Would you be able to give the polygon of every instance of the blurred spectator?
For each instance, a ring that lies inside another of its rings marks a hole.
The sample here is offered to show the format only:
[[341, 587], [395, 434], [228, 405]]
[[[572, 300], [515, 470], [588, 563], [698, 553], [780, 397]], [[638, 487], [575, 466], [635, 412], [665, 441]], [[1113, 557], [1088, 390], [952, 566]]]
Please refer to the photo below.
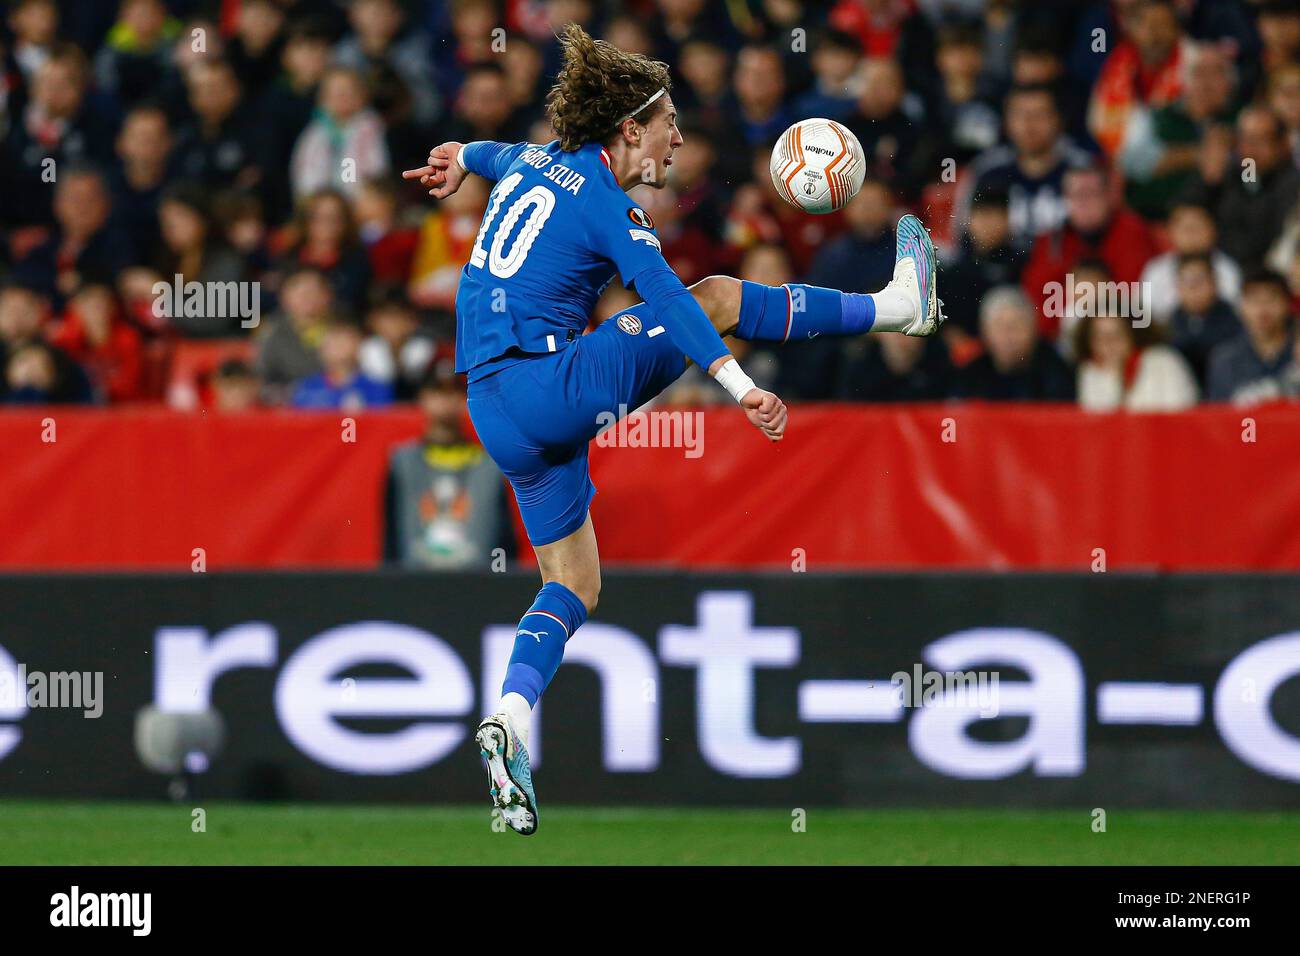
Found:
[[249, 188], [259, 184], [262, 174], [259, 161], [257, 128], [241, 90], [240, 80], [229, 62], [208, 55], [198, 60], [185, 74], [188, 102], [194, 118], [178, 132], [175, 154], [177, 175], [214, 187]]
[[981, 303], [980, 326], [985, 353], [958, 370], [955, 380], [955, 397], [998, 401], [1009, 400], [1058, 401], [1073, 400], [1075, 392], [1072, 371], [1053, 348], [1038, 335], [1038, 320], [1031, 302], [1017, 286], [1003, 286], [990, 290]]
[[[1043, 311], [1052, 313], [1051, 318], [1059, 321], [1054, 341], [1057, 351], [1068, 361], [1076, 361], [1077, 327], [1084, 317], [1110, 313], [1137, 316], [1139, 308], [1145, 308], [1141, 287], [1119, 286], [1113, 282], [1113, 275], [1105, 262], [1095, 258], [1078, 261], [1062, 283], [1062, 288], [1067, 294], [1061, 308], [1053, 297]], [[1142, 321], [1147, 322], [1149, 318], [1144, 311]]]
[[1012, 237], [1018, 243], [1027, 247], [1039, 236], [1057, 229], [1065, 220], [1063, 181], [1067, 170], [1089, 164], [1089, 155], [1071, 142], [1061, 131], [1061, 119], [1054, 93], [1049, 86], [1015, 88], [1006, 96], [1004, 121], [1009, 145], [993, 147], [976, 158], [966, 176], [956, 212], [957, 221], [965, 223], [969, 214], [970, 198], [993, 187], [1003, 188], [1009, 193]]
[[49, 341], [81, 366], [88, 374], [94, 393], [101, 402], [112, 403], [134, 401], [143, 397], [143, 353], [140, 333], [124, 319], [112, 288], [101, 284], [84, 285], [72, 299], [61, 320], [50, 332]]
[[[1014, 44], [1020, 25], [1020, 19], [1024, 14], [1026, 8], [1017, 4], [1015, 0], [985, 0], [980, 25], [983, 30], [986, 71], [991, 79], [1003, 85], [1011, 80]], [[1097, 61], [1095, 55], [1090, 58]]]
[[469, 257], [486, 206], [489, 186], [480, 179], [470, 176], [455, 194], [435, 206], [424, 216], [411, 269], [408, 291], [413, 302], [422, 307], [452, 312], [461, 269]]
[[1286, 136], [1293, 161], [1300, 166], [1300, 61], [1279, 66], [1270, 76], [1266, 96], [1267, 104], [1281, 120], [1286, 129]]
[[675, 195], [678, 207], [677, 216], [684, 226], [709, 237], [713, 244], [715, 256], [721, 259], [728, 257], [721, 245], [723, 212], [722, 193], [717, 176], [717, 146], [706, 130], [692, 123], [685, 123], [679, 128], [684, 141], [673, 157], [671, 188]]
[[9, 352], [3, 368], [4, 375], [3, 390], [0, 399], [4, 404], [25, 405], [40, 405], [58, 403], [61, 388], [59, 370], [52, 349], [41, 341], [22, 343]]
[[11, 283], [0, 291], [0, 368], [5, 372], [0, 384], [0, 400], [13, 403], [79, 403], [91, 400], [90, 384], [83, 370], [61, 350], [47, 345], [44, 340], [43, 328], [48, 312], [48, 301], [37, 290]]
[[[702, 217], [688, 217], [674, 185], [669, 185], [662, 189], [636, 188], [633, 197], [653, 218], [657, 235], [660, 239], [664, 258], [683, 283], [689, 285], [708, 275], [725, 270], [732, 263], [724, 263], [716, 236], [710, 234], [701, 224]], [[700, 147], [689, 147], [693, 152], [707, 151], [709, 147], [701, 143]], [[697, 155], [692, 161], [699, 161]]]
[[289, 273], [284, 280], [279, 294], [280, 312], [259, 328], [259, 347], [254, 366], [263, 384], [263, 398], [269, 404], [284, 403], [293, 383], [319, 371], [321, 367], [318, 349], [325, 328], [333, 313], [333, 291], [325, 275], [317, 268], [302, 266]]
[[916, 200], [924, 183], [931, 178], [938, 167], [938, 158], [922, 148], [921, 124], [925, 118], [919, 99], [907, 96], [902, 69], [891, 59], [873, 58], [865, 61], [862, 67], [861, 90], [855, 112], [845, 121], [861, 142], [868, 172], [889, 182], [909, 201]]
[[1013, 87], [1045, 87], [1053, 91], [1062, 120], [1062, 128], [1078, 143], [1087, 143], [1092, 140], [1087, 128], [1088, 88], [1069, 82], [1066, 65], [1057, 48], [1054, 31], [1041, 28], [1037, 30], [1018, 30], [1011, 61], [1011, 82]]
[[[319, 93], [319, 85], [330, 63], [331, 35], [327, 25], [318, 18], [305, 18], [290, 26], [281, 56], [282, 71], [261, 97], [257, 107], [261, 118], [261, 136], [268, 169], [288, 170], [295, 144], [311, 119]], [[292, 211], [291, 186], [283, 176], [267, 176], [263, 191], [269, 211], [276, 223], [284, 220]]]
[[1176, 273], [1177, 306], [1168, 322], [1170, 342], [1189, 362], [1199, 382], [1204, 383], [1209, 354], [1214, 347], [1241, 334], [1241, 325], [1236, 313], [1220, 292], [1214, 259], [1204, 253], [1190, 253], [1179, 258]]
[[440, 132], [439, 141], [452, 140], [462, 142], [485, 140], [513, 142], [522, 138], [516, 124], [515, 108], [511, 99], [509, 83], [501, 63], [494, 61], [473, 66], [468, 72], [455, 100], [450, 120]]
[[260, 383], [251, 365], [239, 359], [228, 359], [216, 367], [211, 380], [215, 407], [218, 412], [235, 413], [252, 411], [259, 407], [259, 397]]
[[1294, 63], [1300, 60], [1300, 8], [1291, 0], [1256, 0], [1259, 9], [1256, 24], [1262, 45], [1259, 60], [1264, 70], [1270, 72], [1286, 64]]
[[360, 369], [360, 351], [363, 340], [362, 330], [352, 321], [336, 318], [327, 323], [322, 333], [318, 350], [321, 370], [299, 380], [293, 388], [291, 402], [294, 407], [305, 409], [336, 409], [354, 411], [391, 404], [393, 400], [393, 387], [391, 383], [375, 381]]
[[1289, 290], [1284, 279], [1276, 273], [1262, 270], [1249, 275], [1243, 282], [1241, 308], [1242, 334], [1213, 348], [1208, 357], [1207, 399], [1211, 401], [1248, 401], [1267, 394], [1275, 388], [1275, 380], [1291, 361], [1293, 348]]
[[503, 55], [503, 59], [511, 103], [521, 120], [525, 123], [535, 115], [534, 105], [544, 97], [549, 85], [542, 72], [543, 63], [540, 51], [521, 37], [514, 37], [512, 42], [508, 37]]
[[411, 401], [415, 396], [416, 388], [432, 364], [437, 346], [430, 336], [421, 331], [418, 314], [397, 289], [378, 295], [367, 316], [367, 323], [370, 333], [360, 348], [359, 359], [360, 370], [371, 380], [391, 386], [396, 401]]
[[10, 55], [18, 73], [18, 83], [28, 88], [34, 85], [37, 73], [48, 60], [56, 47], [59, 30], [59, 9], [55, 0], [15, 0], [9, 6], [7, 23], [12, 35], [10, 43]]
[[855, 36], [840, 31], [829, 30], [823, 32], [814, 39], [812, 47], [812, 65], [815, 81], [813, 88], [799, 96], [794, 105], [794, 112], [800, 116], [825, 117], [843, 121], [855, 111], [861, 82], [861, 48]]
[[1208, 209], [1194, 202], [1180, 201], [1173, 206], [1168, 217], [1166, 230], [1171, 250], [1151, 258], [1144, 269], [1141, 278], [1153, 320], [1159, 323], [1166, 323], [1177, 304], [1176, 269], [1181, 258], [1194, 255], [1208, 255], [1213, 263], [1215, 284], [1219, 294], [1230, 305], [1235, 306], [1240, 299], [1241, 270], [1233, 259], [1217, 248], [1218, 235], [1215, 220]]
[[[734, 105], [731, 96], [729, 55], [715, 38], [703, 34], [693, 36], [682, 45], [679, 69], [674, 77], [674, 97], [684, 115], [716, 144], [740, 143], [742, 137], [734, 112]], [[719, 171], [724, 187], [731, 189], [747, 177], [750, 163], [750, 154], [740, 149], [722, 149], [719, 156]]]
[[133, 262], [134, 254], [128, 236], [110, 220], [111, 200], [104, 178], [97, 169], [86, 166], [72, 166], [64, 168], [54, 188], [53, 208], [55, 223], [45, 240], [15, 262], [15, 274], [52, 297], [59, 306], [84, 282], [112, 283], [119, 272]]
[[[933, 143], [930, 151], [932, 156], [953, 160], [962, 165], [998, 143], [1001, 127], [1001, 117], [986, 83], [982, 82], [983, 68], [982, 37], [978, 30], [966, 25], [956, 25], [939, 31], [936, 60], [940, 81], [931, 122], [926, 124]], [[923, 182], [933, 178], [935, 171], [931, 168], [920, 173]]]
[[[177, 275], [183, 285], [194, 281], [208, 288], [218, 284], [243, 282], [246, 278], [244, 264], [240, 256], [223, 241], [209, 206], [206, 192], [196, 185], [182, 182], [169, 187], [159, 205], [159, 219], [162, 244], [155, 265], [164, 283], [173, 284]], [[171, 328], [188, 337], [215, 337], [240, 334], [241, 317], [237, 315], [222, 315], [215, 311], [177, 308], [169, 317]]]
[[404, 284], [410, 275], [415, 251], [419, 241], [419, 230], [399, 221], [400, 205], [396, 182], [386, 177], [377, 177], [364, 182], [353, 204], [359, 238], [367, 250], [371, 281], [380, 285]]
[[737, 103], [737, 118], [745, 142], [752, 146], [770, 146], [795, 119], [784, 101], [786, 90], [784, 64], [780, 54], [774, 48], [760, 44], [751, 44], [744, 47], [737, 56], [733, 80], [733, 88]]
[[113, 118], [104, 103], [92, 103], [88, 95], [88, 65], [82, 51], [68, 43], [57, 43], [35, 70], [28, 99], [20, 116], [16, 116], [6, 135], [3, 168], [6, 185], [5, 202], [0, 205], [0, 219], [12, 225], [49, 222], [52, 190], [48, 187], [69, 167], [107, 160], [113, 143]]
[[260, 97], [279, 72], [281, 53], [284, 41], [285, 9], [275, 0], [241, 0], [235, 19], [235, 32], [229, 41], [226, 54], [242, 82], [248, 98], [254, 100]]
[[456, 92], [467, 70], [475, 65], [491, 61], [495, 56], [492, 46], [493, 30], [501, 26], [495, 0], [456, 0], [450, 4], [450, 28], [449, 35], [438, 38], [439, 44], [435, 53], [438, 88], [452, 94]]
[[836, 397], [849, 400], [874, 402], [935, 401], [948, 397], [953, 371], [946, 349], [939, 338], [924, 338], [891, 333], [857, 338], [846, 346], [847, 358], [840, 392]]
[[327, 71], [320, 84], [319, 108], [300, 136], [291, 157], [290, 177], [294, 196], [299, 198], [326, 189], [338, 190], [350, 198], [355, 195], [364, 179], [386, 174], [390, 168], [383, 124], [378, 115], [368, 104], [369, 96], [364, 80], [357, 71], [335, 66]]
[[[124, 313], [133, 324], [144, 332], [149, 340], [159, 340], [170, 334], [170, 319], [162, 308], [155, 309], [157, 283], [163, 282], [162, 274], [149, 266], [131, 266], [118, 274], [116, 288]], [[174, 275], [167, 281], [174, 285]]]
[[[1104, 168], [1094, 166], [1070, 171], [1064, 179], [1067, 219], [1061, 228], [1036, 240], [1021, 281], [1031, 299], [1040, 310], [1080, 261], [1093, 257], [1105, 263], [1113, 279], [1122, 283], [1138, 283], [1144, 267], [1154, 254], [1154, 243], [1145, 222], [1113, 198], [1113, 189]], [[1059, 314], [1044, 316], [1043, 332], [1049, 337], [1055, 337], [1059, 330]]]
[[179, 91], [180, 97], [174, 105], [176, 111], [174, 115], [181, 115], [187, 112], [190, 94], [188, 82], [193, 69], [201, 64], [222, 60], [226, 52], [225, 35], [219, 22], [202, 12], [187, 15], [171, 52], [173, 62], [182, 79], [183, 89]]
[[1194, 182], [1200, 154], [1200, 141], [1210, 127], [1232, 121], [1235, 72], [1227, 54], [1217, 46], [1199, 44], [1190, 48], [1184, 64], [1187, 80], [1183, 95], [1178, 101], [1157, 109], [1136, 111], [1131, 114], [1117, 161], [1126, 177], [1126, 198], [1136, 211], [1148, 218], [1163, 218], [1167, 213], [1170, 202]]
[[130, 238], [133, 249], [141, 256], [147, 256], [156, 248], [160, 239], [158, 217], [159, 202], [166, 185], [171, 144], [171, 134], [166, 112], [158, 105], [141, 105], [131, 110], [126, 117], [116, 139], [117, 162], [110, 178], [114, 214]]
[[649, 28], [641, 21], [631, 16], [624, 15], [611, 17], [605, 24], [604, 38], [622, 50], [647, 56], [654, 56], [656, 52], [654, 41], [651, 36]]
[[706, 0], [657, 0], [654, 4], [656, 14], [655, 27], [656, 55], [673, 60], [679, 59], [681, 45], [694, 36], [705, 33], [715, 36], [728, 45], [734, 45], [736, 37], [726, 12]]
[[865, 54], [870, 57], [885, 57], [896, 59], [905, 69], [909, 76], [924, 76], [933, 65], [933, 40], [926, 19], [919, 15], [914, 0], [838, 0], [831, 10], [829, 21], [832, 26], [857, 37]]
[[180, 31], [180, 22], [169, 16], [163, 0], [123, 0], [120, 6], [118, 21], [109, 32], [94, 62], [95, 80], [101, 90], [114, 94], [121, 104], [134, 104], [147, 96], [155, 95], [175, 83], [175, 69], [171, 59], [171, 47]]
[[1096, 141], [1108, 155], [1114, 156], [1124, 144], [1126, 130], [1133, 115], [1140, 110], [1160, 108], [1172, 104], [1182, 94], [1184, 41], [1177, 13], [1169, 0], [1141, 0], [1123, 18], [1124, 37], [1108, 55], [1093, 90], [1089, 111], [1089, 127]]
[[311, 266], [329, 276], [336, 300], [343, 307], [359, 313], [365, 303], [370, 274], [369, 256], [359, 238], [351, 207], [343, 195], [332, 190], [324, 190], [302, 199], [293, 223], [281, 238], [287, 245], [282, 258], [290, 266]]
[[221, 238], [228, 247], [242, 259], [245, 275], [260, 277], [268, 270], [271, 264], [268, 229], [262, 202], [253, 192], [227, 191], [214, 196], [213, 213], [219, 228]]
[[1246, 270], [1262, 263], [1270, 245], [1280, 233], [1300, 193], [1300, 172], [1292, 160], [1283, 125], [1277, 116], [1265, 108], [1250, 107], [1240, 113], [1236, 127], [1236, 155], [1234, 160], [1230, 133], [1222, 129], [1208, 133], [1202, 148], [1200, 173], [1189, 194], [1215, 211], [1222, 249]]
[[1197, 384], [1187, 363], [1175, 349], [1154, 342], [1153, 326], [1136, 327], [1130, 319], [1106, 314], [1084, 316], [1077, 327], [1075, 352], [1079, 357], [1078, 382], [1078, 400], [1081, 407], [1090, 411], [1175, 411], [1190, 407], [1197, 402]]
[[1005, 188], [994, 186], [975, 196], [972, 202], [968, 227], [955, 253], [945, 258], [943, 265], [942, 287], [948, 320], [943, 329], [944, 338], [955, 350], [979, 335], [978, 309], [980, 301], [988, 290], [997, 286], [1018, 283], [1027, 255], [1013, 244], [1010, 225], [1009, 196]]
[[[581, 24], [590, 32], [598, 26], [595, 22], [596, 12], [594, 0], [544, 0], [540, 17], [528, 18], [531, 22], [525, 23], [523, 27], [535, 41], [543, 45], [546, 75], [554, 76], [559, 70], [562, 60], [558, 34], [563, 26], [571, 22]], [[699, 3], [701, 0], [682, 0], [682, 2]]]
[[414, 567], [441, 568], [485, 568], [499, 547], [501, 556], [513, 557], [514, 552], [504, 477], [481, 447], [469, 438], [464, 427], [466, 416], [465, 396], [450, 378], [430, 376], [419, 389], [418, 401], [426, 422], [422, 438], [395, 448], [390, 456], [386, 508], [385, 554], [388, 561]]
[[375, 104], [390, 127], [402, 122], [409, 122], [421, 127], [430, 127], [439, 116], [441, 105], [429, 55], [429, 38], [417, 28], [407, 24], [405, 9], [395, 0], [353, 0], [348, 9], [351, 32], [335, 49], [335, 61], [368, 78], [368, 84], [375, 94]]

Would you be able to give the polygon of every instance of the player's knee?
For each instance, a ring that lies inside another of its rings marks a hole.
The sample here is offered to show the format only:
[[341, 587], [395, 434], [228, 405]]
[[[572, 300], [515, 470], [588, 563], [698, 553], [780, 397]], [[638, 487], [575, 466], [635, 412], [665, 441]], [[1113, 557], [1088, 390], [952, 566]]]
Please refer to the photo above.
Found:
[[722, 335], [733, 331], [739, 311], [741, 284], [738, 280], [728, 276], [712, 275], [698, 281], [690, 287], [690, 291], [709, 317], [715, 329]]
[[600, 577], [598, 571], [594, 578], [583, 583], [575, 592], [584, 605], [588, 614], [591, 615], [597, 607], [601, 586]]
[[574, 574], [572, 573], [544, 576], [544, 584], [554, 581], [562, 585], [581, 601], [589, 615], [594, 611], [597, 605], [601, 586], [599, 570], [591, 573]]

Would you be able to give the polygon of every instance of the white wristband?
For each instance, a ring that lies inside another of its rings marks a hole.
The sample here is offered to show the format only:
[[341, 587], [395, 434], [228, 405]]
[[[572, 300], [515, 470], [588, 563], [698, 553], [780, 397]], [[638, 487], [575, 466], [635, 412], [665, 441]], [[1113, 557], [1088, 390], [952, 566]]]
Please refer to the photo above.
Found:
[[732, 357], [715, 374], [715, 380], [727, 390], [738, 403], [747, 393], [756, 387], [753, 381], [741, 368], [736, 360]]
[[455, 160], [462, 170], [468, 172], [468, 170], [463, 160], [463, 152], [466, 144], [461, 144], [460, 148], [456, 151]]

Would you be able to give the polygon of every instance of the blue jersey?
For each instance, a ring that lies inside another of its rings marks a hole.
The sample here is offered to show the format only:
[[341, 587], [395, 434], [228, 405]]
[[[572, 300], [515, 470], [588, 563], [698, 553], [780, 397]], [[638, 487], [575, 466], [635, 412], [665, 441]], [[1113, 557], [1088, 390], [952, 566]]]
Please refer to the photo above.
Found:
[[[611, 172], [608, 153], [596, 142], [566, 153], [556, 140], [547, 145], [477, 142], [464, 145], [460, 155], [466, 170], [496, 181], [468, 263], [462, 271], [457, 296], [456, 368], [474, 380], [526, 355], [557, 352], [583, 334], [597, 299], [617, 273], [627, 287], [645, 275], [644, 287], [656, 288], [667, 268], [651, 217], [624, 192]], [[703, 363], [726, 352], [701, 312], [686, 321], [691, 327], [682, 350]], [[639, 286], [640, 293], [654, 306], [651, 292]], [[690, 336], [704, 342], [696, 347]]]

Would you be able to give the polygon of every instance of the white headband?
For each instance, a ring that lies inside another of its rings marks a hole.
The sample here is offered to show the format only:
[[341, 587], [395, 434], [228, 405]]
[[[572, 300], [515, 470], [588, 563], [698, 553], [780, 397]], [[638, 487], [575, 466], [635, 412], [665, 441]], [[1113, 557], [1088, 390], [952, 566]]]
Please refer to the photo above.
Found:
[[634, 117], [653, 104], [665, 94], [666, 90], [662, 88], [640, 106], [623, 117], [618, 121], [617, 125], [621, 125], [626, 120]]

